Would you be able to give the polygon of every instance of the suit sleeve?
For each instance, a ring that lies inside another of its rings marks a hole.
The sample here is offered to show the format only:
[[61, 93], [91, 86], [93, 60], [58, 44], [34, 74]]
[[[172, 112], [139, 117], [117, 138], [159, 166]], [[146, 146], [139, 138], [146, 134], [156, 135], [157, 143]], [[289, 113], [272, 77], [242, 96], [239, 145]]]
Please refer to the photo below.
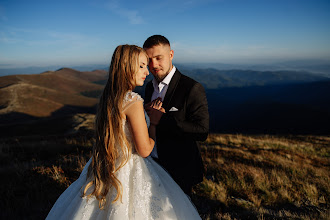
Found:
[[188, 96], [186, 103], [186, 111], [184, 116], [180, 115], [176, 116], [176, 113], [170, 114], [169, 115], [165, 114], [167, 118], [166, 122], [172, 124], [171, 128], [173, 128], [172, 132], [179, 136], [184, 136], [192, 139], [198, 141], [203, 141], [207, 138], [209, 130], [209, 117], [207, 100], [204, 88], [200, 83], [196, 83], [191, 89]]

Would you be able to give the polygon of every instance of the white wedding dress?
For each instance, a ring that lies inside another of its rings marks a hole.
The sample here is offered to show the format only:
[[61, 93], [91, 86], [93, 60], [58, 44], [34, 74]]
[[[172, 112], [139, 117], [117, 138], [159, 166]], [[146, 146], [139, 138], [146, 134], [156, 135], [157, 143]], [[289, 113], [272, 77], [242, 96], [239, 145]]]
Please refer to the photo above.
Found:
[[[170, 219], [188, 220], [201, 219], [196, 209], [190, 200], [186, 195], [165, 170], [150, 157], [144, 158], [138, 155], [134, 148], [128, 162], [117, 172], [117, 176], [122, 184], [123, 193], [122, 196], [122, 202], [118, 201], [114, 203], [107, 202], [105, 209], [99, 210], [98, 201], [93, 197], [89, 199], [82, 197], [82, 192], [83, 188], [86, 184], [86, 180], [88, 168], [91, 162], [91, 158], [87, 163], [80, 176], [75, 182], [70, 185], [58, 199], [47, 216], [46, 220], [73, 219], [108, 219], [119, 220], [134, 219], [138, 220], [159, 219], [161, 220]], [[137, 93], [132, 92], [128, 92], [125, 97], [124, 105], [128, 105], [136, 101], [144, 101]], [[134, 147], [131, 133], [129, 128], [130, 124], [125, 121], [123, 126], [128, 139]], [[112, 201], [115, 196], [115, 191], [113, 187], [107, 196], [107, 200]], [[149, 121], [148, 116], [146, 115], [147, 124]]]

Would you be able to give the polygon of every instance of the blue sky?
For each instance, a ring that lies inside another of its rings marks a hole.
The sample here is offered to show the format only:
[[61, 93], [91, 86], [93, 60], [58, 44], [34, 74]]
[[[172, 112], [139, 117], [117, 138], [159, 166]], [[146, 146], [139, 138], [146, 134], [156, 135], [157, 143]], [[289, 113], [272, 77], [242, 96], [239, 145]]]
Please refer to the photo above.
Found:
[[248, 63], [255, 64], [302, 59], [317, 59], [330, 60], [330, 0], [165, 0], [161, 1], [87, 0], [0, 0], [0, 67], [5, 68], [58, 65], [62, 66], [100, 64], [108, 64], [115, 47], [120, 44], [135, 44], [142, 46], [145, 39], [154, 34], [162, 34], [170, 40], [174, 54], [175, 62], [211, 62], [244, 64]]

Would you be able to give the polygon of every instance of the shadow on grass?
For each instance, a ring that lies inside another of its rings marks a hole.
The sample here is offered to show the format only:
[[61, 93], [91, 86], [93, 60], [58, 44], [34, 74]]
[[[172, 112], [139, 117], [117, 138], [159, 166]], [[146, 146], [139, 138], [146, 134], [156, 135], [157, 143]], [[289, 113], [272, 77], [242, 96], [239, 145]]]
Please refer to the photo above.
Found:
[[1, 175], [6, 177], [6, 181], [2, 181], [1, 193], [3, 200], [1, 200], [1, 219], [45, 219], [48, 213], [58, 197], [67, 187], [65, 184], [60, 184], [49, 176], [41, 174], [36, 170], [26, 170], [24, 171], [17, 167], [16, 170], [12, 170], [8, 172], [2, 172]]
[[88, 132], [81, 132], [76, 134], [57, 136], [59, 135], [43, 136], [29, 136], [5, 138], [0, 140], [0, 175], [3, 177], [1, 181], [0, 193], [2, 196], [0, 203], [1, 210], [0, 219], [45, 219], [45, 218], [57, 199], [70, 184], [78, 178], [82, 169], [90, 155], [92, 143], [92, 133]]

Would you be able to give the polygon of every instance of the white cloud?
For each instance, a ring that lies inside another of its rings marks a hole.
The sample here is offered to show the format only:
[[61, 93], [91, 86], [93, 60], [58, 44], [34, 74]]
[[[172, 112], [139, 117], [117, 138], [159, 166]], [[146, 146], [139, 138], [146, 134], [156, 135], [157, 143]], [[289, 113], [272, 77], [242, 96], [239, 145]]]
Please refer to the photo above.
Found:
[[144, 22], [144, 21], [141, 15], [140, 17], [138, 10], [132, 10], [125, 8], [124, 8], [120, 5], [118, 0], [110, 0], [105, 6], [113, 12], [124, 18], [128, 19], [131, 24], [143, 24]]

